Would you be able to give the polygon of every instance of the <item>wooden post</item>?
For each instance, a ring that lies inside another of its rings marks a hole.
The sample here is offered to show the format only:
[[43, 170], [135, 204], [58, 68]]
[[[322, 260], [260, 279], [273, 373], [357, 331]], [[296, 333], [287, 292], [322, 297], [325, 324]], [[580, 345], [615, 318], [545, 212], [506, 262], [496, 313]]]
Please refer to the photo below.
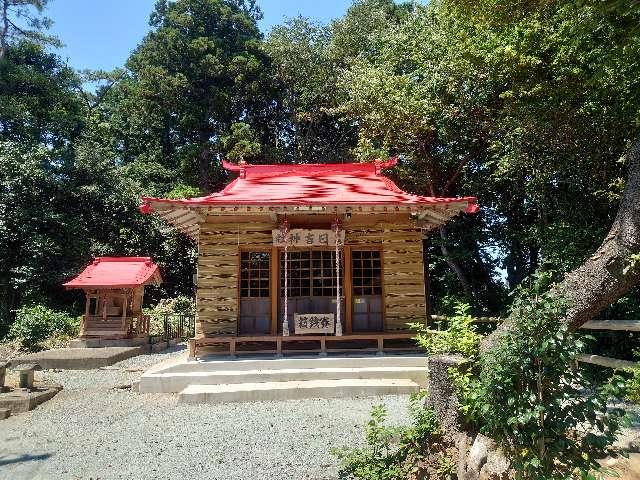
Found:
[[106, 298], [107, 298], [104, 294], [100, 294], [99, 299], [102, 303], [102, 315], [103, 321], [106, 321], [107, 315], [107, 305]]
[[196, 339], [194, 338], [190, 338], [189, 340], [188, 338], [189, 357], [191, 358], [195, 358], [196, 356]]
[[352, 320], [353, 300], [352, 295], [353, 291], [352, 284], [352, 259], [351, 246], [345, 245], [344, 248], [344, 282], [343, 286], [345, 302], [345, 330], [347, 334], [352, 334]]
[[322, 336], [320, 339], [321, 355], [326, 355], [326, 337]]
[[379, 335], [377, 339], [377, 353], [379, 354], [383, 354], [384, 352], [384, 337], [383, 335]]
[[122, 296], [123, 300], [122, 307], [122, 329], [125, 334], [128, 335], [127, 321], [127, 295], [125, 294], [123, 295]]
[[89, 293], [88, 292], [84, 292], [86, 293], [86, 299], [85, 312], [85, 316], [89, 316], [90, 312], [90, 303], [91, 297]]
[[429, 259], [428, 252], [427, 248], [428, 244], [426, 239], [423, 239], [422, 243], [423, 263], [424, 286], [425, 304], [425, 309], [426, 319], [425, 326], [429, 326], [432, 320], [431, 315], [432, 314], [430, 296], [430, 287], [429, 264]]
[[236, 352], [236, 339], [234, 338], [232, 338], [229, 343], [229, 351], [231, 356], [235, 356]]
[[282, 353], [282, 338], [280, 337], [279, 336], [276, 340], [276, 353], [279, 355], [283, 354]]
[[280, 281], [279, 276], [279, 268], [278, 247], [271, 247], [271, 270], [270, 274], [271, 286], [270, 292], [271, 298], [271, 335], [277, 335], [278, 325], [278, 310], [279, 288]]

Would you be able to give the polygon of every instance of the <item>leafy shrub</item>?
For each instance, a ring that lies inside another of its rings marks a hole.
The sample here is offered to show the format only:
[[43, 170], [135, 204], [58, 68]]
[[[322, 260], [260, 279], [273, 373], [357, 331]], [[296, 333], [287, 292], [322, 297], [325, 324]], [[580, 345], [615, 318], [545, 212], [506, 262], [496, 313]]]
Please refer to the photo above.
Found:
[[[636, 367], [625, 369], [625, 371], [629, 377], [627, 381], [625, 394], [625, 398], [630, 401], [636, 403], [640, 403], [640, 366], [634, 366]], [[636, 358], [640, 358], [640, 350], [636, 349], [634, 351], [634, 355]]]
[[166, 198], [178, 199], [185, 198], [191, 198], [200, 196], [202, 193], [200, 189], [187, 185], [181, 183], [177, 183], [172, 190], [165, 195]]
[[[340, 460], [339, 479], [384, 480], [405, 479], [411, 472], [417, 469], [416, 465], [429, 451], [430, 447], [440, 438], [436, 416], [432, 410], [424, 408], [422, 404], [422, 397], [418, 395], [413, 397], [410, 406], [412, 424], [408, 427], [393, 427], [386, 425], [387, 411], [385, 405], [378, 405], [372, 408], [371, 418], [366, 427], [366, 446], [361, 448], [351, 448], [345, 447], [332, 449], [331, 453]], [[438, 455], [438, 468], [447, 469], [451, 461], [442, 455]]]
[[473, 323], [473, 319], [469, 313], [470, 306], [459, 302], [455, 307], [455, 315], [448, 318], [448, 327], [444, 330], [434, 330], [426, 328], [423, 324], [411, 323], [410, 327], [417, 331], [416, 342], [431, 355], [447, 353], [458, 353], [466, 357], [473, 357], [477, 354], [479, 344], [481, 337], [476, 331], [476, 327]]
[[608, 403], [623, 392], [624, 383], [620, 377], [615, 377], [605, 386], [596, 386], [575, 365], [575, 357], [584, 351], [584, 340], [571, 332], [561, 320], [566, 310], [566, 301], [547, 292], [548, 273], [536, 276], [533, 288], [527, 289], [521, 288], [512, 306], [511, 317], [517, 319], [499, 338], [496, 345], [480, 358], [478, 379], [458, 375], [454, 381], [463, 397], [463, 408], [484, 433], [495, 439], [510, 457], [519, 477], [525, 479], [574, 478], [577, 472], [581, 478], [593, 478], [589, 472], [600, 469], [597, 459], [613, 453], [610, 448], [621, 426], [622, 410], [607, 408]]
[[11, 326], [8, 334], [8, 338], [20, 341], [23, 346], [30, 350], [36, 350], [40, 347], [40, 343], [55, 335], [77, 335], [79, 328], [79, 322], [65, 313], [55, 311], [43, 305], [32, 305], [22, 307], [16, 311], [16, 320]]
[[185, 296], [178, 296], [170, 299], [162, 299], [153, 307], [144, 312], [151, 315], [176, 314], [195, 314], [195, 304], [193, 298]]
[[174, 328], [178, 326], [180, 315], [195, 315], [195, 303], [193, 298], [185, 296], [179, 296], [171, 299], [162, 299], [155, 306], [150, 309], [145, 309], [145, 313], [150, 315], [150, 335], [157, 336], [164, 334], [164, 323], [165, 315], [169, 322], [173, 324]]

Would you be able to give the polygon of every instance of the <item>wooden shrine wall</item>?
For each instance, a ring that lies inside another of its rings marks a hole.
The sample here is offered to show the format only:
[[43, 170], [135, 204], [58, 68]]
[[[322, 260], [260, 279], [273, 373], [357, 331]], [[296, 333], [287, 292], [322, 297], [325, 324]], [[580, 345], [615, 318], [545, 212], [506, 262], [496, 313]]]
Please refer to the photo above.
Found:
[[[204, 223], [200, 225], [197, 289], [197, 309], [196, 336], [232, 335], [237, 333], [239, 270], [239, 249], [253, 247], [268, 248], [272, 246], [271, 223], [252, 223], [236, 224]], [[406, 330], [406, 322], [425, 322], [425, 299], [422, 248], [422, 233], [405, 225], [386, 225], [379, 227], [368, 226], [356, 227], [347, 227], [345, 243], [355, 249], [361, 246], [382, 248], [383, 288], [385, 307], [385, 331]]]
[[426, 314], [422, 243], [422, 234], [420, 230], [411, 229], [404, 225], [391, 225], [387, 224], [377, 229], [362, 227], [347, 230], [345, 244], [351, 244], [354, 250], [359, 245], [376, 246], [382, 246], [383, 291], [385, 306], [385, 331], [407, 330], [406, 322], [424, 322]]
[[256, 223], [235, 224], [204, 223], [200, 225], [196, 306], [197, 310], [196, 336], [207, 336], [231, 334], [237, 334], [238, 302], [239, 246], [257, 246], [270, 247], [272, 243], [271, 225]]

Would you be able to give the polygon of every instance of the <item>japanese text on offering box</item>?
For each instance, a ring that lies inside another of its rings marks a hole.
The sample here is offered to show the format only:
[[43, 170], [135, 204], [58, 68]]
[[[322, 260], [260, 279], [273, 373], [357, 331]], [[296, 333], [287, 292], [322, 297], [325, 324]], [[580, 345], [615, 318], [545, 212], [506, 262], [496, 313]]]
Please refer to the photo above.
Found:
[[334, 334], [334, 313], [327, 313], [325, 314], [294, 314], [295, 333], [300, 334], [323, 333]]

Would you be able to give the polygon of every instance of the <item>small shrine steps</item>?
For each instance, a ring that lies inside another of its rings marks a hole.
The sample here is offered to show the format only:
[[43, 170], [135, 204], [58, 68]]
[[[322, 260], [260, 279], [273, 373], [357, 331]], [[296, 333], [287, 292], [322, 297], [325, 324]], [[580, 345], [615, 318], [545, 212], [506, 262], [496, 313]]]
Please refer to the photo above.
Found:
[[184, 361], [159, 366], [145, 373], [140, 380], [139, 389], [140, 393], [177, 393], [180, 403], [213, 403], [281, 400], [307, 398], [329, 398], [416, 393], [426, 382], [426, 358], [422, 355], [394, 355], [390, 356], [350, 356], [319, 358], [305, 358]]

